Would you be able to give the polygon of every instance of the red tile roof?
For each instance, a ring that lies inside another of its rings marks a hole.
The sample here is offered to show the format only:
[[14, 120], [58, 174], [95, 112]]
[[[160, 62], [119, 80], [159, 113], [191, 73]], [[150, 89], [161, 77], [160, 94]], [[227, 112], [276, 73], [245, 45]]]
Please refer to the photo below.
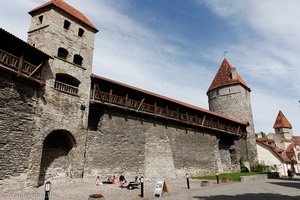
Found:
[[292, 140], [295, 145], [299, 145], [300, 147], [300, 136], [294, 136], [292, 139]]
[[288, 128], [292, 129], [292, 127], [288, 120], [287, 119], [281, 111], [279, 111], [279, 112], [274, 125], [273, 128]]
[[263, 146], [267, 147], [269, 149], [274, 152], [274, 154], [278, 156], [283, 162], [288, 163], [292, 163], [295, 161], [292, 159], [292, 155], [288, 155], [287, 156], [288, 152], [284, 153], [284, 149], [280, 148], [275, 145], [275, 141], [271, 139], [267, 138], [257, 138], [256, 141]]
[[210, 111], [194, 106], [180, 101], [169, 98], [158, 94], [154, 93], [138, 88], [122, 83], [106, 78], [93, 74], [90, 77], [102, 80], [128, 88], [142, 93], [166, 100], [183, 106], [196, 110], [209, 114], [226, 119], [233, 122], [243, 125], [248, 125], [248, 122], [246, 122], [238, 121], [228, 117], [220, 115], [220, 114]]
[[35, 8], [28, 13], [31, 15], [37, 11], [43, 8], [50, 6], [54, 6], [61, 9], [62, 10], [72, 16], [79, 20], [93, 29], [94, 29], [95, 32], [98, 32], [98, 29], [90, 22], [86, 16], [85, 16], [79, 11], [70, 5], [66, 3], [62, 0], [50, 0], [50, 1], [45, 3], [40, 6]]
[[255, 139], [260, 142], [269, 142], [273, 143], [276, 142], [272, 139], [266, 137], [263, 137]]
[[231, 75], [233, 67], [232, 66], [226, 59], [224, 59], [220, 67], [211, 84], [207, 92], [208, 94], [208, 92], [217, 88], [227, 86], [227, 85], [240, 84], [250, 91], [250, 88], [238, 73], [236, 73], [236, 77], [234, 80]]

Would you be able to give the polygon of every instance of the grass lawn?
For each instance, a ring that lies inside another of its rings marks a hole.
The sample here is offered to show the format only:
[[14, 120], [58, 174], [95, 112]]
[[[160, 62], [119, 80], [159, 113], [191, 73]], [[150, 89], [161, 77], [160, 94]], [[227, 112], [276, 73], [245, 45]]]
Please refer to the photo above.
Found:
[[[221, 174], [219, 175], [219, 179], [226, 178], [231, 181], [240, 181], [240, 176], [250, 176], [255, 175], [262, 174], [264, 173], [252, 172], [240, 172], [236, 173], [229, 173]], [[197, 179], [212, 180], [216, 180], [216, 175], [213, 175], [209, 176], [204, 176], [192, 177], [193, 179]]]

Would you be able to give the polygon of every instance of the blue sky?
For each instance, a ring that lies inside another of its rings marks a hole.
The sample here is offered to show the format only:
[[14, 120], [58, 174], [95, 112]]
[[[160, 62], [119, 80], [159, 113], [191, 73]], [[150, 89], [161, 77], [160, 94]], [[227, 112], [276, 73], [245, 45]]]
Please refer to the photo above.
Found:
[[[252, 107], [254, 116], [255, 131], [273, 132], [273, 125], [280, 109], [292, 124], [295, 135], [300, 135], [299, 113], [300, 73], [300, 24], [298, 20], [300, 16], [300, 1], [296, 0], [242, 0], [111, 0], [64, 0], [68, 3], [78, 9], [87, 16], [100, 31], [96, 35], [93, 68], [93, 73], [185, 102], [208, 109], [208, 103], [206, 92], [218, 69], [224, 57], [223, 52], [228, 51], [226, 57], [251, 88]], [[2, 2], [0, 10], [0, 26], [22, 39], [26, 40], [31, 16], [26, 13], [48, 0], [11, 0]]]

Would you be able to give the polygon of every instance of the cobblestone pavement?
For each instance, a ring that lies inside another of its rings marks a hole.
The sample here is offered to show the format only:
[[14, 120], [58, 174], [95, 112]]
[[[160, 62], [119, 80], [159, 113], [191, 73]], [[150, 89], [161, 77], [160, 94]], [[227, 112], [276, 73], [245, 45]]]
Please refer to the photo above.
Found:
[[[204, 187], [200, 186], [200, 181], [196, 180], [190, 180], [190, 189], [187, 189], [186, 180], [168, 180], [166, 181], [169, 193], [170, 194], [164, 193], [161, 199], [172, 200], [237, 200], [241, 199], [246, 200], [260, 200], [264, 199], [281, 200], [291, 200], [300, 199], [300, 180], [278, 180], [274, 179], [262, 180], [258, 180], [239, 183], [228, 183], [216, 184], [215, 181], [210, 181], [208, 186]], [[155, 185], [156, 181], [146, 181], [145, 186], [144, 199], [139, 196], [141, 192], [140, 189], [128, 190], [125, 188], [120, 188], [118, 184], [104, 185], [97, 186], [92, 183], [80, 182], [82, 183], [56, 184], [52, 184], [52, 189], [50, 193], [50, 200], [87, 200], [89, 195], [93, 193], [101, 193], [105, 196], [105, 200], [144, 200], [160, 199], [153, 197]], [[39, 187], [41, 188], [27, 189], [22, 191], [4, 192], [0, 192], [0, 200], [40, 200], [44, 199], [44, 187]]]
[[[50, 194], [50, 200], [87, 200], [89, 195], [93, 193], [100, 193], [104, 195], [106, 200], [142, 200], [143, 198], [140, 197], [141, 191], [140, 189], [128, 190], [125, 188], [120, 188], [118, 184], [105, 184], [97, 186], [93, 183], [81, 182], [82, 183], [77, 183], [61, 184], [63, 183], [52, 184], [52, 188]], [[44, 199], [44, 187], [40, 187], [38, 188], [26, 189], [22, 191], [0, 192], [0, 200], [40, 200]], [[169, 191], [169, 195], [177, 195], [187, 190], [187, 186], [186, 179], [181, 180], [165, 180]], [[154, 190], [156, 181], [149, 181], [145, 181], [144, 199], [148, 200], [153, 199]], [[200, 181], [196, 180], [191, 180], [190, 183], [192, 190], [199, 189], [200, 187]], [[211, 186], [216, 185], [212, 181]]]

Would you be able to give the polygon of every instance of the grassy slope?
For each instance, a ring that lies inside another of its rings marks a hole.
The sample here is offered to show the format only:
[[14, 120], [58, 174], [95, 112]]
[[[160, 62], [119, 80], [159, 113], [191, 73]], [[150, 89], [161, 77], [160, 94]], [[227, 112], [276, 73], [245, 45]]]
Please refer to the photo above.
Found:
[[[240, 180], [240, 176], [249, 176], [261, 174], [263, 173], [251, 172], [240, 172], [238, 173], [231, 173], [221, 174], [219, 175], [219, 179], [226, 178], [230, 180], [231, 181], [238, 181]], [[193, 179], [197, 179], [212, 180], [216, 180], [216, 175], [212, 175], [214, 176], [206, 176], [192, 177]]]

